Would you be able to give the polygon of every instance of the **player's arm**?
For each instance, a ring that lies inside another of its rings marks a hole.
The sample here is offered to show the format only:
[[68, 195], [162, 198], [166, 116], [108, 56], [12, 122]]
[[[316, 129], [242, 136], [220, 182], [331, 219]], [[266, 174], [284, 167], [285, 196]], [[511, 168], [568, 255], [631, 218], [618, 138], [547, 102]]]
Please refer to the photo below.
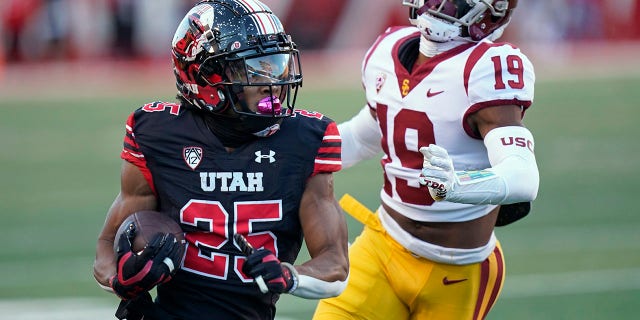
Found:
[[499, 127], [507, 127], [511, 126], [524, 127], [522, 120], [522, 107], [515, 105], [507, 105], [503, 106], [497, 106], [484, 108], [473, 114], [468, 117], [467, 120], [471, 128], [475, 129], [480, 135], [484, 139], [490, 131]]
[[348, 238], [346, 220], [334, 195], [333, 175], [329, 173], [321, 173], [315, 175], [308, 180], [301, 202], [300, 211], [300, 219], [306, 243], [311, 259], [296, 267], [299, 278], [297, 288], [291, 293], [302, 297], [323, 298], [339, 295], [346, 286], [349, 268], [348, 253]]
[[118, 228], [125, 219], [131, 214], [137, 211], [146, 210], [155, 210], [157, 205], [156, 198], [152, 190], [148, 184], [139, 168], [127, 161], [123, 161], [121, 172], [121, 189], [108, 211], [104, 225], [98, 237], [94, 267], [94, 276], [97, 282], [105, 289], [111, 291], [110, 280], [117, 272], [117, 258], [114, 252], [114, 239]]
[[363, 160], [369, 159], [382, 151], [380, 142], [381, 140], [381, 134], [376, 119], [376, 115], [374, 110], [365, 105], [363, 109], [351, 119], [338, 125], [338, 129], [342, 139], [342, 167], [346, 168], [350, 167]]
[[532, 201], [536, 198], [539, 184], [539, 175], [534, 153], [534, 141], [531, 132], [523, 126], [521, 120], [522, 110], [520, 106], [511, 105], [484, 108], [467, 118], [469, 125], [481, 135], [487, 150], [491, 167], [483, 170], [471, 171], [455, 171], [450, 157], [445, 149], [435, 145], [419, 148], [424, 156], [424, 163], [420, 178], [420, 183], [429, 187], [430, 194], [436, 201], [445, 200], [453, 202], [476, 204], [508, 204]]

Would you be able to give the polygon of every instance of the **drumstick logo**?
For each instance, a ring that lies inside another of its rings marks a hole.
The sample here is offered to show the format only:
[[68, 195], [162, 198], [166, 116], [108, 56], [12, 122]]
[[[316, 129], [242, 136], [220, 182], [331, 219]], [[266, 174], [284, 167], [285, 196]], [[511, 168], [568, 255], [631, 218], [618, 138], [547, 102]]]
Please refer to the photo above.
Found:
[[[248, 242], [244, 236], [240, 234], [234, 234], [233, 238], [238, 246], [245, 256], [249, 256], [254, 253], [254, 249], [252, 245]], [[268, 288], [262, 276], [257, 276], [254, 280], [263, 294], [268, 292]]]

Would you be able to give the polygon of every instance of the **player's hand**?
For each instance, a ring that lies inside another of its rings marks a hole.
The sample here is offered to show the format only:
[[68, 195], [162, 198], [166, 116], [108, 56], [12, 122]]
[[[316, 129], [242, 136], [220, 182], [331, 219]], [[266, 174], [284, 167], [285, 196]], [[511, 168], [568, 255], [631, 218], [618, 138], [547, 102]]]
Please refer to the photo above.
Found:
[[292, 265], [285, 263], [281, 263], [271, 251], [264, 249], [258, 249], [248, 256], [241, 270], [246, 274], [254, 278], [261, 276], [265, 282], [269, 291], [276, 293], [287, 293], [293, 290], [295, 285], [297, 282], [295, 271], [291, 271]]
[[431, 143], [428, 147], [422, 147], [418, 150], [424, 155], [423, 166], [419, 179], [420, 184], [427, 186], [431, 196], [436, 201], [440, 201], [444, 200], [454, 191], [453, 188], [455, 184], [455, 174], [452, 160], [448, 154], [447, 150]]
[[118, 257], [117, 268], [117, 274], [110, 279], [110, 286], [118, 296], [126, 300], [135, 298], [141, 294], [150, 290], [158, 284], [169, 281], [179, 265], [181, 258], [179, 255], [181, 244], [177, 242], [173, 234], [158, 234], [149, 242], [141, 252], [136, 253], [131, 250], [130, 237], [124, 232], [119, 240], [117, 252]]

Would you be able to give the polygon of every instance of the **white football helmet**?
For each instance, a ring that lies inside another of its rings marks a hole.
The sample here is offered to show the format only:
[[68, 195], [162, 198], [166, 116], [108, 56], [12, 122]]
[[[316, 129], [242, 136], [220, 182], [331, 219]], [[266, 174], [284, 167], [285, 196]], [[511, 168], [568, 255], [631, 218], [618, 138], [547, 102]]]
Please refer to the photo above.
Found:
[[499, 38], [509, 22], [514, 9], [517, 5], [518, 0], [403, 0], [403, 5], [410, 7], [410, 22], [421, 30], [423, 35], [429, 40], [436, 42], [446, 42], [462, 38], [477, 41], [488, 37], [492, 40]]

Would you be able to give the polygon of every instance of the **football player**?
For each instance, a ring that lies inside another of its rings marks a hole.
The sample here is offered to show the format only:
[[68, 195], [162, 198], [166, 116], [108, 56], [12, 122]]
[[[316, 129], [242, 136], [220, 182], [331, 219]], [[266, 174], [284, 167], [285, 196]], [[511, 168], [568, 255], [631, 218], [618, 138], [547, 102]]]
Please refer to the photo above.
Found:
[[[303, 82], [298, 51], [279, 20], [267, 6], [256, 0], [216, 0], [199, 2], [186, 15], [176, 30], [172, 43], [173, 66], [178, 90], [178, 102], [151, 102], [134, 111], [126, 121], [120, 191], [109, 210], [97, 244], [94, 275], [100, 285], [131, 304], [122, 314], [173, 319], [274, 319], [276, 310], [275, 304], [282, 292], [313, 300], [335, 296], [344, 290], [348, 273], [346, 221], [333, 194], [333, 173], [341, 169], [341, 139], [334, 121], [317, 112], [294, 109], [297, 91]], [[141, 252], [131, 252], [128, 246], [119, 245], [114, 254], [114, 236], [118, 227], [127, 216], [140, 210], [156, 210], [170, 216], [181, 225], [187, 242], [184, 257], [175, 257], [175, 242], [155, 239]], [[308, 261], [294, 266], [304, 238], [311, 257]], [[241, 234], [253, 249], [247, 257], [234, 237]], [[157, 286], [157, 298], [151, 303], [147, 292]]]
[[512, 223], [528, 213], [529, 205], [537, 196], [539, 181], [532, 133], [523, 125], [522, 118], [533, 102], [535, 77], [533, 66], [527, 57], [513, 44], [495, 42], [509, 23], [517, 0], [404, 0], [403, 4], [409, 7], [411, 26], [390, 28], [380, 35], [366, 54], [362, 67], [362, 78], [368, 103], [355, 117], [338, 126], [343, 142], [342, 154], [343, 166], [348, 167], [382, 151], [383, 186], [380, 192], [381, 204], [373, 218], [346, 199], [343, 207], [366, 225], [350, 249], [350, 279], [346, 290], [339, 297], [321, 300], [314, 316], [314, 320], [359, 319], [435, 319], [439, 320], [484, 319], [499, 297], [505, 274], [505, 260], [493, 227]]

